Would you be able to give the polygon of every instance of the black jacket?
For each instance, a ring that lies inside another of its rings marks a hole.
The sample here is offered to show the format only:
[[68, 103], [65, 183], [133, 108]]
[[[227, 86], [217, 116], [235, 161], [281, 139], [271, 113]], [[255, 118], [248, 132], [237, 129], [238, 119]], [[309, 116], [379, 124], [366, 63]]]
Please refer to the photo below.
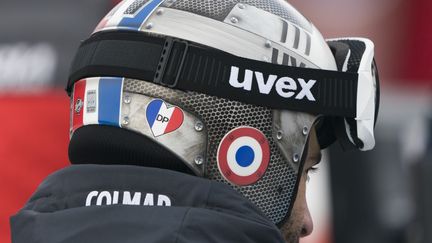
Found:
[[44, 181], [22, 210], [11, 218], [12, 243], [93, 243], [97, 242], [110, 243], [118, 242], [173, 243], [218, 242], [231, 243], [273, 243], [284, 242], [278, 228], [261, 213], [256, 207], [227, 185], [172, 171], [159, 169], [130, 166], [74, 165], [52, 174]]

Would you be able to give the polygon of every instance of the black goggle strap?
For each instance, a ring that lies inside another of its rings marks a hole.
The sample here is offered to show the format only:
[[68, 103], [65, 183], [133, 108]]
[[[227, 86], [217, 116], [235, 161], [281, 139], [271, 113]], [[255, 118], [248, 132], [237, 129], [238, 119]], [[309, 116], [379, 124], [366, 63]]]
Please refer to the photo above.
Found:
[[342, 72], [285, 66], [247, 59], [236, 56], [214, 49], [189, 42], [168, 37], [154, 37], [132, 32], [107, 32], [94, 35], [88, 40], [82, 43], [71, 68], [71, 73], [66, 90], [70, 93], [73, 87], [74, 82], [86, 77], [107, 76], [127, 77], [152, 82], [169, 87], [186, 91], [192, 91], [275, 109], [285, 109], [325, 115], [347, 117], [353, 118], [357, 117], [357, 91], [359, 74], [354, 72]]

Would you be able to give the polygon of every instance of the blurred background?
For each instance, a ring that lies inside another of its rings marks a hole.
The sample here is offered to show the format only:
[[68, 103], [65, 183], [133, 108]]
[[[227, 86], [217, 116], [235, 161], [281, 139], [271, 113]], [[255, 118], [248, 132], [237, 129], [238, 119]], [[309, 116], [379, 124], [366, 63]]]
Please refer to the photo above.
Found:
[[[376, 57], [380, 71], [382, 97], [379, 118], [376, 130], [377, 143], [375, 151], [363, 153], [351, 152], [343, 153], [337, 144], [324, 152], [325, 156], [319, 170], [312, 178], [308, 185], [308, 200], [315, 226], [314, 233], [301, 242], [306, 243], [391, 243], [405, 242], [432, 243], [432, 190], [428, 188], [432, 183], [432, 30], [432, 0], [289, 0], [295, 7], [313, 22], [326, 38], [353, 36], [368, 37], [376, 43]], [[66, 81], [69, 65], [79, 43], [89, 35], [100, 20], [117, 1], [103, 0], [42, 0], [36, 1], [18, 0], [10, 1], [0, 0], [0, 115], [1, 119], [0, 136], [0, 242], [10, 242], [8, 218], [20, 209], [44, 177], [56, 170], [68, 165], [67, 150], [69, 123], [69, 100], [63, 89]]]

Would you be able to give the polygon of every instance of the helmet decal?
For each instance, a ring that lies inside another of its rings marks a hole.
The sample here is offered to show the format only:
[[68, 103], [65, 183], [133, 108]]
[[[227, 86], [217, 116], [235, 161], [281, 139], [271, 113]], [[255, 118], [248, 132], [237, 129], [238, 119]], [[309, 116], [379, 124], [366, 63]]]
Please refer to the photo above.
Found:
[[121, 100], [123, 87], [123, 78], [107, 77], [101, 78], [89, 78], [81, 80], [75, 83], [74, 88], [73, 100], [74, 108], [72, 112], [72, 129], [73, 131], [84, 125], [99, 124], [116, 126], [120, 127]]
[[138, 31], [141, 27], [155, 10], [164, 0], [151, 0], [147, 1], [139, 0], [126, 0], [118, 5], [114, 11], [110, 12], [99, 24], [96, 28], [95, 32], [104, 29], [121, 29]]
[[249, 185], [257, 182], [263, 176], [267, 169], [270, 158], [270, 153], [269, 142], [263, 133], [254, 127], [242, 126], [234, 129], [227, 133], [220, 142], [217, 154], [217, 158], [218, 168], [220, 172], [227, 181], [240, 186]]
[[156, 100], [151, 101], [147, 107], [146, 111], [146, 115], [147, 121], [154, 136], [157, 137], [174, 131], [178, 129], [182, 125], [184, 118], [183, 110], [178, 107], [170, 105], [159, 99], [154, 99]]

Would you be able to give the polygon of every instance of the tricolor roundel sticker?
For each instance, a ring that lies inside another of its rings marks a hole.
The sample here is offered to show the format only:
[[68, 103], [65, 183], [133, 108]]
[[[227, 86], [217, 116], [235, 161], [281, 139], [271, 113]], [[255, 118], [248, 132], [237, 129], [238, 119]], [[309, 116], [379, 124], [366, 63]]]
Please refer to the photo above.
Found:
[[227, 133], [221, 141], [218, 148], [217, 155], [217, 161], [219, 170], [225, 179], [230, 182], [237, 185], [242, 186], [250, 185], [256, 183], [264, 174], [267, 169], [270, 159], [270, 148], [268, 140], [262, 132], [254, 127], [243, 126], [234, 129]]
[[154, 136], [157, 137], [174, 131], [178, 129], [183, 123], [184, 119], [184, 115], [182, 110], [178, 107], [169, 105], [160, 99], [153, 99], [148, 105], [146, 111], [146, 117], [151, 130]]

